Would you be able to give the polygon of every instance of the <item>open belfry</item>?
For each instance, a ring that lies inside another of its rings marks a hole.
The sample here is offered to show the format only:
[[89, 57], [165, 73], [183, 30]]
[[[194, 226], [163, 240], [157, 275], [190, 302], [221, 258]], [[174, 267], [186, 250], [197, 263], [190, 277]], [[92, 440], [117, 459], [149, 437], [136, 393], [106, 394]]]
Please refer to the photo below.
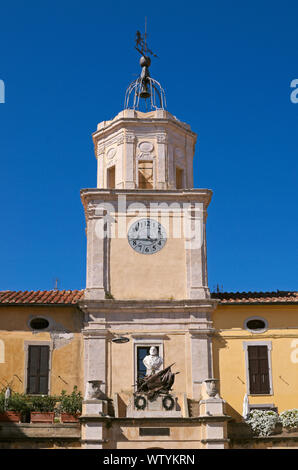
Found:
[[186, 123], [180, 121], [165, 109], [165, 94], [159, 83], [151, 77], [149, 72], [150, 60], [140, 36], [136, 46], [140, 54], [141, 75], [127, 90], [124, 109], [112, 120], [99, 123], [93, 137], [97, 168], [97, 189], [81, 189], [81, 197], [85, 212], [87, 241], [87, 281], [84, 297], [79, 303], [84, 315], [84, 372], [86, 392], [81, 420], [82, 426], [82, 445], [86, 448], [225, 448], [227, 441], [226, 425], [228, 418], [225, 414], [224, 402], [218, 394], [217, 381], [213, 376], [212, 349], [212, 313], [218, 303], [210, 297], [207, 275], [206, 239], [207, 208], [213, 195], [210, 189], [193, 189], [193, 162], [197, 136]]

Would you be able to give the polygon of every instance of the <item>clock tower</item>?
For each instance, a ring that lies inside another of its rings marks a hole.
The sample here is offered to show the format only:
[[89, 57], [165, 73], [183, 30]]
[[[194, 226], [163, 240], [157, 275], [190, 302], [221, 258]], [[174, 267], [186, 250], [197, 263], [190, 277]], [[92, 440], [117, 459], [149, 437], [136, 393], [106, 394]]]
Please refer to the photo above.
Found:
[[[140, 375], [144, 374], [143, 360], [153, 346], [165, 366], [175, 363], [175, 371], [179, 372], [174, 383], [177, 426], [181, 428], [179, 445], [189, 439], [189, 427], [183, 427], [183, 419], [189, 417], [189, 402], [200, 403], [207, 381], [213, 378], [212, 353], [212, 312], [216, 306], [216, 301], [210, 298], [207, 276], [206, 233], [207, 210], [212, 194], [210, 189], [193, 189], [193, 161], [197, 136], [186, 123], [182, 122], [166, 110], [164, 91], [158, 82], [149, 76], [150, 59], [144, 54], [140, 58], [141, 76], [127, 89], [124, 109], [111, 120], [100, 122], [93, 136], [95, 155], [97, 162], [97, 188], [81, 190], [81, 197], [85, 212], [87, 243], [87, 276], [85, 294], [80, 306], [85, 313], [84, 342], [84, 373], [86, 389], [95, 382], [108, 399], [109, 409], [100, 408], [104, 415], [108, 413], [113, 422], [109, 431], [105, 431], [104, 418], [95, 420], [90, 411], [90, 397], [87, 393], [83, 422], [83, 441], [86, 447], [105, 447], [105, 442], [109, 442], [109, 448], [123, 447], [144, 448], [146, 440], [135, 430], [135, 418], [145, 420], [145, 428], [152, 419], [171, 416], [157, 404], [148, 403], [148, 407], [139, 414], [134, 401], [136, 388]], [[191, 438], [194, 447], [200, 446], [200, 432]]]

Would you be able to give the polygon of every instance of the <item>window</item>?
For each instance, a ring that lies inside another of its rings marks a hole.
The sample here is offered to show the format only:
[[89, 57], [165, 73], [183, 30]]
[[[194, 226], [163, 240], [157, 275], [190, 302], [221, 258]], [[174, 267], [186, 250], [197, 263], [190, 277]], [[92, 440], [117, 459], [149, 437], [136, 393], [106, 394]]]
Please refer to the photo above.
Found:
[[153, 162], [151, 161], [143, 161], [145, 162], [140, 161], [138, 167], [138, 187], [141, 189], [153, 189]]
[[111, 166], [107, 171], [107, 184], [108, 188], [112, 189], [115, 188], [115, 166]]
[[[138, 378], [142, 378], [145, 377], [146, 373], [146, 368], [144, 364], [143, 363], [143, 359], [149, 354], [150, 348], [152, 346], [138, 346], [137, 349], [137, 376]], [[158, 356], [159, 354], [159, 347], [157, 346], [156, 347]]]
[[[136, 384], [139, 378], [145, 377], [146, 372], [146, 368], [143, 363], [144, 357], [149, 354], [150, 347], [154, 346], [157, 350], [157, 354], [164, 360], [163, 353], [163, 341], [164, 335], [157, 335], [149, 339], [140, 333], [140, 335], [136, 334], [134, 338], [133, 352], [134, 364], [132, 383]], [[165, 367], [163, 362], [163, 364], [161, 368]]]
[[271, 341], [245, 341], [243, 344], [243, 348], [245, 352], [246, 376], [247, 391], [245, 392], [249, 395], [273, 395], [272, 371], [271, 360], [271, 353], [272, 345]]
[[27, 388], [26, 392], [29, 394], [48, 394], [49, 388], [49, 369], [50, 349], [48, 345], [29, 345], [28, 348], [27, 376]]
[[248, 330], [253, 333], [261, 333], [265, 332], [268, 328], [268, 323], [264, 318], [260, 317], [251, 317], [247, 319], [246, 319], [244, 323], [244, 327]]
[[183, 189], [183, 170], [177, 167], [176, 168], [176, 189]]
[[31, 320], [29, 324], [32, 329], [35, 330], [43, 330], [49, 327], [49, 321], [45, 318], [40, 317], [36, 317]]
[[250, 394], [270, 394], [269, 371], [269, 367], [267, 346], [248, 346], [248, 362], [249, 374]]

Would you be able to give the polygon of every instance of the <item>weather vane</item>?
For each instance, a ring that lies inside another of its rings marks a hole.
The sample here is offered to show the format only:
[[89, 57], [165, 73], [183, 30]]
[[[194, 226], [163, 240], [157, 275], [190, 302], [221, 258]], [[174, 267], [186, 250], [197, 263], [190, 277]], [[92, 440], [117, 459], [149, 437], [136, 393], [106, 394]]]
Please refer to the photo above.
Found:
[[149, 49], [147, 45], [147, 18], [145, 18], [145, 29], [144, 38], [138, 30], [136, 33], [136, 37], [135, 41], [136, 45], [135, 47], [142, 56], [146, 56], [147, 52], [148, 53], [155, 57], [159, 57]]
[[[145, 18], [145, 32], [143, 36], [140, 31], [136, 31], [135, 44], [135, 48], [141, 55], [140, 59], [141, 73], [137, 80], [136, 80], [130, 84], [126, 92], [125, 99], [125, 108], [139, 109], [140, 103], [140, 98], [144, 99], [146, 103], [146, 111], [148, 108], [155, 109], [164, 109], [166, 105], [164, 91], [161, 86], [157, 81], [150, 77], [149, 68], [151, 61], [149, 55], [156, 57], [158, 57], [152, 50], [148, 48], [147, 39], [147, 18]], [[133, 103], [129, 101], [133, 96]]]

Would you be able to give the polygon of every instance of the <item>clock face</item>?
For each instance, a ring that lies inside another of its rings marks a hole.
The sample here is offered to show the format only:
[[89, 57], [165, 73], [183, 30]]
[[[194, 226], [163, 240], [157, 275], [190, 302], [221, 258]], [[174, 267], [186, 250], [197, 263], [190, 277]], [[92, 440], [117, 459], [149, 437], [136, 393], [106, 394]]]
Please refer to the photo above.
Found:
[[137, 252], [143, 254], [151, 254], [155, 253], [159, 251], [163, 248], [165, 244], [167, 239], [165, 230], [162, 225], [158, 222], [152, 219], [146, 218], [137, 221], [132, 224], [129, 229], [128, 234], [128, 241], [131, 247]]

